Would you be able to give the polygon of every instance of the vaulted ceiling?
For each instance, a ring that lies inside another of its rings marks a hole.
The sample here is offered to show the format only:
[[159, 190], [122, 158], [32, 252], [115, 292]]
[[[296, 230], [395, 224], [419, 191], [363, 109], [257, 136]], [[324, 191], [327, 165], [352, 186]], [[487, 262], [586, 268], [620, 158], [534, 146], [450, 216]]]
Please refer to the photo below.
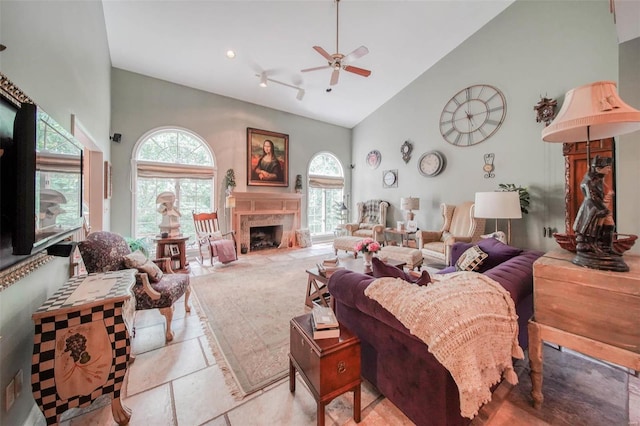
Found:
[[[166, 1], [128, 1], [102, 0], [112, 65], [119, 68], [252, 103], [350, 128], [357, 124], [414, 80], [511, 4], [514, 0], [479, 0], [417, 1], [395, 0], [378, 1], [364, 0], [341, 0], [338, 4], [331, 0], [296, 0], [282, 1], [260, 0], [202, 1], [188, 0]], [[369, 78], [341, 70], [338, 84], [330, 86], [331, 68], [302, 73], [302, 69], [322, 66], [329, 64], [312, 46], [320, 46], [330, 54], [348, 54], [363, 44], [370, 52], [350, 63], [354, 66], [371, 70]], [[262, 71], [269, 80], [266, 87], [259, 86]], [[231, 49], [237, 54], [234, 59], [227, 58], [226, 52]], [[616, 0], [616, 3], [640, 3], [634, 0]], [[629, 16], [622, 11], [617, 14], [623, 21]], [[304, 89], [304, 96], [299, 100], [299, 92], [296, 88]], [[338, 26], [336, 12], [337, 6], [340, 12]], [[337, 32], [340, 44], [336, 50]]]

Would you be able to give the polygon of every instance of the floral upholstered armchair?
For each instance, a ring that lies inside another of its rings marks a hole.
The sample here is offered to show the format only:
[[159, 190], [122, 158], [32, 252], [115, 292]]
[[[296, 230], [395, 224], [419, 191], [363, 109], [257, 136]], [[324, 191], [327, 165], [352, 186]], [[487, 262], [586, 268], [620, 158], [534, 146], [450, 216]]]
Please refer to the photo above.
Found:
[[457, 206], [455, 205], [441, 204], [441, 212], [443, 219], [443, 225], [441, 229], [437, 231], [418, 231], [416, 236], [418, 248], [422, 251], [424, 257], [428, 257], [443, 261], [445, 265], [449, 266], [450, 262], [450, 250], [452, 245], [457, 241], [464, 242], [473, 242], [478, 241], [484, 232], [485, 224], [485, 219], [475, 218], [474, 214], [475, 206], [474, 202], [465, 202]]
[[[191, 312], [188, 302], [190, 294], [190, 282], [188, 274], [174, 274], [170, 266], [170, 259], [166, 258], [150, 261], [139, 251], [132, 253], [127, 243], [123, 237], [115, 233], [100, 231], [89, 234], [85, 240], [80, 242], [78, 247], [88, 273], [104, 272], [132, 268], [138, 269], [136, 280], [133, 290], [136, 300], [136, 310], [159, 309], [166, 321], [165, 339], [169, 343], [173, 338], [173, 333], [171, 329], [171, 323], [173, 315], [173, 303], [185, 294], [185, 312]], [[161, 269], [157, 264], [162, 265]]]
[[380, 243], [384, 243], [385, 239], [384, 230], [386, 226], [386, 222], [387, 210], [389, 206], [388, 202], [380, 200], [367, 200], [369, 201], [357, 203], [358, 217], [358, 222], [344, 225], [350, 236], [367, 237], [371, 238]]

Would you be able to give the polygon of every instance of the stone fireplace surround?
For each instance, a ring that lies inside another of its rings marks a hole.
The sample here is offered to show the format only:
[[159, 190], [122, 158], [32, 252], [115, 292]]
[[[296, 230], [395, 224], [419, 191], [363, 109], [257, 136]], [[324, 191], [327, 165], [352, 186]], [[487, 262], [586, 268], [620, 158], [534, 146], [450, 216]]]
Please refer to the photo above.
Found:
[[250, 227], [283, 225], [283, 235], [300, 228], [302, 194], [295, 193], [257, 192], [232, 192], [236, 200], [236, 207], [231, 211], [232, 223], [232, 229], [236, 231], [238, 250], [238, 255], [243, 244], [250, 252]]

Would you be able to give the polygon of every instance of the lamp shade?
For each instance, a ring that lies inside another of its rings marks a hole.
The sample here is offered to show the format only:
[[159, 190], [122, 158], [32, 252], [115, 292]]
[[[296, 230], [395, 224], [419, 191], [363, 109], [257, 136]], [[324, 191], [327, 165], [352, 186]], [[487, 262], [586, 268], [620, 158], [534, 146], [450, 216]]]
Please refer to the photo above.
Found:
[[420, 207], [419, 202], [419, 198], [413, 197], [405, 197], [401, 198], [401, 209], [407, 211], [415, 210], [419, 210]]
[[625, 134], [640, 130], [640, 112], [622, 101], [618, 95], [615, 81], [600, 81], [578, 87], [568, 91], [561, 109], [551, 124], [542, 130], [542, 139], [547, 142], [580, 142], [589, 140], [597, 140]]
[[225, 207], [228, 208], [235, 208], [236, 206], [236, 200], [235, 196], [231, 195], [230, 195], [226, 197], [225, 202]]
[[475, 202], [474, 213], [475, 217], [480, 218], [507, 219], [511, 219], [522, 218], [522, 213], [520, 207], [520, 202], [519, 193], [515, 191], [504, 191], [502, 192], [479, 192], [475, 193]]

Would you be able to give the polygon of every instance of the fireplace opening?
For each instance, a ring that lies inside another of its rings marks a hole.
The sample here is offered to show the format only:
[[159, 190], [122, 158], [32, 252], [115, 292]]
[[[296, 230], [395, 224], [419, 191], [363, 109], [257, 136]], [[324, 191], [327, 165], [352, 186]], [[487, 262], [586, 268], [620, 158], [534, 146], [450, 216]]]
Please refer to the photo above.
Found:
[[281, 241], [283, 230], [283, 225], [275, 225], [271, 226], [266, 226], [250, 227], [250, 250], [252, 251], [279, 247]]

